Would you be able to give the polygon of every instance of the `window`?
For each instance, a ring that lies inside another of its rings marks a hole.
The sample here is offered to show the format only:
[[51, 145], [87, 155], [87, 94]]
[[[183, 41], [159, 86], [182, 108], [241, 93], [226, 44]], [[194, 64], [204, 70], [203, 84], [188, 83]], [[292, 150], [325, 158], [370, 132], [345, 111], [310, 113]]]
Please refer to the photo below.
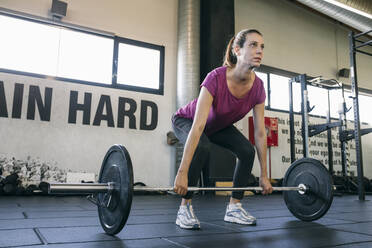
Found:
[[52, 22], [46, 19], [30, 20], [26, 17], [22, 18], [0, 14], [0, 29], [1, 33], [0, 46], [0, 71], [35, 76], [42, 76], [54, 77], [58, 80], [67, 81], [114, 88], [120, 88], [157, 94], [163, 94], [164, 68], [164, 47], [152, 44], [94, 32], [89, 30]]
[[266, 73], [259, 72], [255, 72], [258, 77], [263, 81], [265, 90], [266, 97], [265, 102], [265, 106], [268, 106], [268, 101], [269, 97], [268, 90], [268, 84], [267, 80], [268, 78], [268, 74]]
[[330, 99], [331, 107], [330, 109], [331, 117], [339, 119], [339, 111], [342, 110], [343, 107], [342, 90], [340, 89], [336, 90], [330, 90]]
[[0, 68], [33, 73], [55, 76], [57, 72], [58, 52], [59, 30], [51, 26], [23, 20], [6, 16], [0, 15], [0, 28], [1, 32], [0, 47]]
[[[360, 122], [364, 122], [369, 124], [372, 125], [372, 116], [368, 113], [371, 113], [369, 109], [372, 104], [372, 97], [367, 95], [363, 95], [359, 93], [359, 114]], [[331, 99], [331, 117], [339, 119], [339, 110], [342, 110], [342, 105], [343, 101], [342, 96], [342, 91], [340, 90], [332, 90], [330, 91]], [[344, 91], [344, 94], [346, 106], [347, 110], [349, 110], [346, 114], [346, 118], [350, 121], [354, 121], [354, 110], [353, 99], [351, 98], [352, 94], [350, 91]]]
[[114, 41], [112, 38], [108, 38], [64, 29], [60, 29], [60, 40], [57, 75], [58, 77], [75, 79], [80, 80], [99, 83], [108, 84], [112, 84], [112, 66]]
[[[289, 73], [284, 71], [280, 72], [272, 68], [268, 68], [266, 72], [255, 72], [260, 79], [264, 82], [266, 97], [265, 106], [272, 110], [289, 111], [289, 81], [292, 79], [281, 75], [289, 75]], [[307, 86], [308, 96], [308, 100], [310, 104], [310, 107], [314, 107], [312, 111], [308, 114], [317, 116], [326, 117], [328, 113], [328, 107], [330, 107], [330, 112], [331, 118], [339, 119], [339, 111], [342, 107], [343, 100], [342, 95], [342, 91], [340, 88], [328, 89], [308, 84]], [[372, 106], [372, 96], [359, 92], [359, 115], [360, 121], [372, 125], [372, 115], [369, 114], [369, 107]], [[298, 82], [292, 82], [293, 106], [293, 111], [296, 113], [301, 113], [302, 94], [301, 89], [301, 84]], [[354, 112], [353, 99], [351, 98], [352, 94], [350, 90], [347, 89], [343, 91], [347, 110], [349, 110], [346, 114], [346, 119], [349, 121], [354, 121]], [[328, 93], [329, 91], [330, 102], [330, 106], [328, 106]]]
[[145, 89], [163, 92], [163, 82], [164, 74], [163, 76], [164, 47], [146, 43], [120, 38], [118, 45], [118, 55], [117, 78], [117, 85], [123, 85], [132, 86]]
[[359, 98], [358, 96], [359, 102], [359, 110], [360, 122], [365, 122], [369, 124], [370, 125], [372, 125], [372, 115], [370, 114], [371, 112], [369, 108], [372, 106], [372, 98], [371, 96], [363, 95], [359, 94]]
[[270, 94], [271, 92], [270, 99], [270, 107], [276, 109], [284, 110], [289, 111], [289, 89], [288, 87], [290, 78], [274, 74], [270, 74]]
[[60, 27], [23, 20], [6, 16], [0, 16], [0, 25], [2, 32], [2, 39], [0, 39], [0, 68], [64, 78], [107, 84], [111, 84], [112, 79], [113, 39], [71, 30]]
[[302, 96], [301, 89], [301, 85], [302, 84], [293, 82], [292, 86], [293, 102], [293, 111], [296, 112], [301, 112]]
[[328, 112], [328, 90], [326, 89], [309, 85], [307, 86], [308, 94], [308, 100], [310, 104], [310, 107], [314, 107], [312, 111], [308, 114], [322, 116], [327, 116]]

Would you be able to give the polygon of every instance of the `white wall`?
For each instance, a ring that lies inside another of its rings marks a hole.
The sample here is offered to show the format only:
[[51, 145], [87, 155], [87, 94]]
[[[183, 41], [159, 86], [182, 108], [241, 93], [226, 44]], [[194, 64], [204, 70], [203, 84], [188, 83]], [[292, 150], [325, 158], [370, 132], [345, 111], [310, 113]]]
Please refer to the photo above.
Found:
[[[165, 69], [164, 92], [163, 96], [79, 84], [0, 73], [0, 81], [4, 82], [8, 111], [11, 117], [11, 111], [13, 99], [14, 83], [25, 84], [22, 119], [0, 118], [0, 154], [9, 157], [14, 156], [18, 159], [26, 160], [27, 156], [39, 157], [41, 161], [57, 163], [58, 167], [75, 171], [82, 171], [98, 173], [105, 153], [112, 144], [118, 143], [122, 144], [129, 150], [134, 168], [135, 182], [140, 181], [150, 186], [162, 186], [173, 183], [174, 169], [173, 147], [166, 145], [166, 133], [171, 130], [171, 115], [175, 111], [177, 28], [177, 1], [171, 0], [154, 1], [144, 0], [131, 1], [127, 0], [104, 1], [96, 0], [88, 0], [68, 1], [67, 15], [62, 21], [114, 33], [119, 36], [165, 46]], [[67, 124], [70, 91], [78, 91], [81, 103], [85, 92], [92, 93], [91, 120], [92, 124], [99, 100], [101, 95], [110, 95], [114, 116], [115, 128], [107, 128], [107, 122], [103, 121], [100, 126], [82, 125], [82, 114], [78, 113], [77, 124]], [[50, 122], [41, 121], [36, 110], [36, 120], [26, 120], [29, 84], [39, 86], [43, 97], [45, 87], [53, 88], [52, 110]], [[51, 0], [5, 0], [0, 3], [1, 7], [47, 18], [51, 5]], [[137, 121], [137, 130], [129, 129], [127, 118], [124, 128], [116, 128], [119, 97], [133, 98], [137, 104], [137, 110], [135, 114]], [[158, 125], [156, 129], [151, 131], [139, 130], [140, 107], [141, 99], [155, 102], [158, 108]]]

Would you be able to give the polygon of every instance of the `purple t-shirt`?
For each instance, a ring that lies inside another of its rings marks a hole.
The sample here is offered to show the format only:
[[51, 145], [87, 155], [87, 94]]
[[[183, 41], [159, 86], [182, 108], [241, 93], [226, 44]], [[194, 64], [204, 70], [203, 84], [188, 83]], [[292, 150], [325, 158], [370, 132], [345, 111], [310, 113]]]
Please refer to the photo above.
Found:
[[[212, 106], [206, 123], [205, 130], [206, 135], [210, 135], [222, 129], [227, 127], [240, 120], [257, 104], [264, 102], [266, 97], [265, 91], [262, 80], [256, 76], [252, 87], [249, 91], [243, 98], [239, 99], [232, 95], [227, 86], [226, 74], [227, 66], [217, 68], [209, 73], [201, 85], [201, 87], [205, 87], [213, 97]], [[194, 119], [197, 101], [197, 98], [185, 106], [177, 110], [176, 115], [188, 119]]]

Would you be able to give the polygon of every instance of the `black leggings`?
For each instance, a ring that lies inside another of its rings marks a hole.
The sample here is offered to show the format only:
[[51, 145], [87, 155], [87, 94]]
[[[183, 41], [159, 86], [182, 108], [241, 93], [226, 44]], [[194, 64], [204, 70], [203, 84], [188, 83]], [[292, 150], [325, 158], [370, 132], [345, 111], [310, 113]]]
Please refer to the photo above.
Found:
[[[210, 143], [216, 144], [228, 149], [235, 154], [238, 159], [235, 169], [233, 179], [233, 187], [244, 187], [248, 186], [248, 180], [253, 166], [255, 154], [255, 150], [253, 146], [250, 142], [235, 126], [231, 125], [209, 136], [207, 136], [203, 131], [189, 168], [188, 177], [188, 186], [197, 186], [198, 181], [203, 167], [207, 162], [209, 157]], [[181, 143], [185, 144], [189, 133], [191, 129], [193, 121], [190, 119], [183, 118], [178, 116], [173, 116], [172, 119], [173, 128], [176, 136], [180, 141]], [[242, 199], [244, 195], [244, 191], [233, 191], [232, 197], [236, 199]], [[192, 199], [192, 192], [188, 192], [183, 198], [188, 199]]]

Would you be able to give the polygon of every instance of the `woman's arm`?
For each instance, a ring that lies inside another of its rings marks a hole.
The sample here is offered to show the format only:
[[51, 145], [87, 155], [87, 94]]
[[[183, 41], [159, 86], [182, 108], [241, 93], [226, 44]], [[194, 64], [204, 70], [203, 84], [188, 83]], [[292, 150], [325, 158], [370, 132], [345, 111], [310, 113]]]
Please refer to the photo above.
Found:
[[253, 109], [254, 127], [255, 144], [257, 149], [258, 159], [260, 163], [261, 170], [260, 181], [260, 186], [263, 187], [263, 194], [272, 193], [272, 187], [267, 175], [267, 141], [265, 125], [264, 120], [264, 111], [265, 103], [261, 103], [256, 105]]
[[202, 133], [204, 129], [209, 113], [213, 101], [213, 97], [208, 90], [204, 86], [201, 89], [196, 107], [196, 110], [192, 126], [185, 144], [183, 155], [179, 169], [176, 178], [175, 177], [174, 190], [175, 192], [181, 195], [185, 195], [187, 193], [188, 179], [188, 171], [194, 154]]

